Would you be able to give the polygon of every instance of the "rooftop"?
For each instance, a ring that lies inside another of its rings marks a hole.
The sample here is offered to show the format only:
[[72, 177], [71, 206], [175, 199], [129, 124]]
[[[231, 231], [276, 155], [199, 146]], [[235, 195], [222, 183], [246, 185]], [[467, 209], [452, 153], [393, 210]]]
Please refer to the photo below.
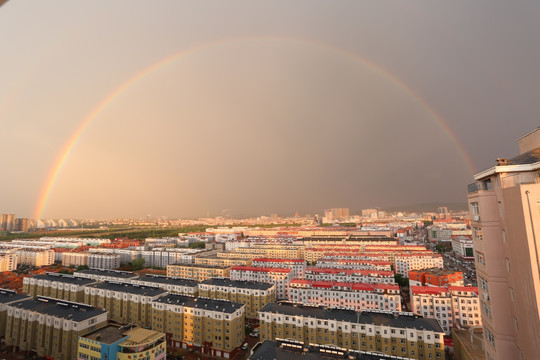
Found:
[[251, 261], [256, 262], [277, 262], [292, 263], [290, 262], [299, 263], [305, 263], [305, 260], [301, 259], [291, 259], [271, 258], [255, 258]]
[[190, 279], [179, 278], [173, 277], [169, 277], [158, 275], [146, 274], [148, 275], [141, 276], [137, 281], [151, 282], [152, 283], [167, 284], [181, 286], [196, 287], [198, 286], [198, 282], [194, 280]]
[[77, 276], [79, 274], [97, 275], [101, 276], [105, 276], [123, 278], [133, 278], [138, 276], [137, 274], [130, 272], [114, 270], [108, 270], [92, 269], [88, 269], [86, 270], [78, 271], [74, 273], [74, 276]]
[[157, 331], [136, 327], [136, 328], [129, 330], [123, 334], [129, 337], [121, 343], [120, 342], [120, 346], [127, 347], [138, 346], [154, 342], [160, 339], [165, 337], [165, 334]]
[[15, 291], [7, 289], [0, 288], [0, 303], [5, 303], [3, 304], [9, 303], [20, 300], [30, 298], [30, 296], [25, 294], [17, 294]]
[[43, 280], [56, 282], [60, 282], [72, 284], [85, 285], [90, 284], [96, 281], [91, 279], [78, 277], [72, 275], [53, 273], [48, 272], [48, 273], [37, 275], [30, 276], [38, 280]]
[[379, 353], [373, 353], [358, 351], [352, 351], [331, 346], [317, 345], [311, 345], [308, 347], [301, 343], [296, 341], [278, 339], [278, 341], [272, 340], [266, 340], [261, 344], [257, 345], [253, 350], [253, 354], [249, 358], [249, 360], [296, 360], [300, 357], [306, 360], [326, 360], [339, 359], [362, 360], [407, 360], [407, 358], [386, 355]]
[[275, 285], [269, 283], [249, 281], [235, 280], [231, 280], [227, 278], [213, 278], [202, 281], [201, 284], [220, 286], [227, 287], [243, 288], [252, 289], [265, 290], [269, 289]]
[[195, 298], [190, 296], [174, 294], [168, 294], [153, 301], [160, 303], [177, 305], [202, 309], [222, 312], [227, 313], [233, 313], [245, 305], [240, 303], [232, 302], [224, 300], [211, 299], [200, 297]]
[[264, 306], [260, 311], [293, 316], [299, 316], [318, 319], [332, 320], [363, 324], [383, 325], [398, 328], [407, 328], [432, 331], [439, 333], [444, 333], [437, 320], [410, 315], [388, 313], [384, 312], [375, 312], [367, 311], [357, 312], [352, 310], [338, 309], [329, 309], [322, 307], [297, 304], [286, 302], [270, 303]]
[[161, 295], [166, 293], [166, 291], [162, 289], [155, 287], [125, 283], [120, 283], [107, 281], [97, 284], [87, 286], [91, 288], [103, 289], [120, 292], [124, 292], [139, 295], [152, 297]]
[[110, 324], [105, 327], [94, 331], [81, 337], [81, 338], [85, 338], [90, 340], [97, 341], [104, 344], [110, 345], [119, 341], [126, 337], [124, 333], [126, 329], [124, 329], [119, 325], [114, 324]]
[[39, 296], [35, 299], [24, 300], [8, 305], [15, 307], [60, 318], [69, 319], [78, 322], [84, 321], [107, 312], [106, 310], [93, 307], [88, 305], [61, 300]]

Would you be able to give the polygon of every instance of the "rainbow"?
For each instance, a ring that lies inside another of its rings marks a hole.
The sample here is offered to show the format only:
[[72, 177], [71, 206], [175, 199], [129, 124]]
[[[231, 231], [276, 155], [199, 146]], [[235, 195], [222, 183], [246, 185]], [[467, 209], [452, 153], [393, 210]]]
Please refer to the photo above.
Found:
[[302, 38], [288, 37], [269, 37], [247, 37], [227, 39], [205, 43], [186, 49], [171, 55], [147, 67], [127, 80], [109, 94], [88, 114], [62, 148], [50, 169], [40, 193], [34, 212], [34, 218], [39, 220], [56, 181], [68, 158], [74, 148], [87, 128], [112, 101], [140, 80], [151, 74], [155, 71], [181, 58], [205, 49], [220, 45], [256, 40], [272, 40], [293, 42], [306, 44], [331, 51], [347, 57], [390, 80], [393, 84], [405, 92], [426, 111], [429, 116], [441, 127], [443, 131], [455, 145], [458, 151], [473, 175], [476, 171], [475, 165], [456, 135], [437, 112], [412, 89], [395, 76], [379, 66], [355, 54], [334, 46]]

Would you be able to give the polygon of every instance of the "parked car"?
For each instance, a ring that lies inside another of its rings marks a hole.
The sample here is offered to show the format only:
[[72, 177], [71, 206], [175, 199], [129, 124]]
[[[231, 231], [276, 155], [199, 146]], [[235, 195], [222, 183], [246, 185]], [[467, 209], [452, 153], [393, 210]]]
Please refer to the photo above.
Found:
[[257, 337], [259, 336], [259, 332], [256, 332], [254, 331], [250, 333], [249, 336], [252, 337]]
[[241, 349], [244, 350], [248, 349], [249, 346], [247, 342], [245, 343], [241, 346]]

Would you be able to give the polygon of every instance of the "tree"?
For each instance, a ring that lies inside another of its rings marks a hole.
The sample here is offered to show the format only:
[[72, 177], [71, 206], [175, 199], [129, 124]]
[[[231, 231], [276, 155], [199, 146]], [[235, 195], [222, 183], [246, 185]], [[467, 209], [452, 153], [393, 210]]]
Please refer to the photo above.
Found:
[[402, 274], [396, 273], [395, 276], [395, 280], [397, 284], [401, 287], [408, 287], [409, 285], [409, 279], [404, 277]]
[[139, 270], [141, 270], [143, 268], [145, 261], [145, 259], [143, 258], [138, 258], [132, 261], [133, 269], [134, 271]]
[[87, 265], [81, 265], [77, 267], [76, 270], [76, 271], [80, 271], [89, 269], [89, 266]]
[[198, 249], [204, 249], [206, 245], [205, 242], [194, 242], [189, 244], [189, 248]]

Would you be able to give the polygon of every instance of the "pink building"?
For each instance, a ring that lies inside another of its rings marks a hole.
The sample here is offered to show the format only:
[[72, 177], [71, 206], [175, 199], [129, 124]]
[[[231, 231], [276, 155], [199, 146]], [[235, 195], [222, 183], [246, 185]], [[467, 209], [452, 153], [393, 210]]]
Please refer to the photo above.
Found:
[[484, 331], [486, 359], [491, 360], [516, 359], [537, 359], [540, 353], [540, 248], [539, 240], [540, 218], [540, 127], [519, 139], [520, 155], [510, 159], [497, 159], [497, 165], [474, 175], [475, 182], [468, 186], [468, 201], [473, 233], [473, 243], [480, 297]]
[[397, 284], [375, 284], [353, 283], [315, 281], [299, 279], [293, 279], [289, 286], [289, 301], [312, 305], [323, 305], [331, 307], [342, 307], [354, 309], [359, 312], [365, 309], [396, 311], [402, 311], [400, 289]]
[[233, 266], [230, 271], [230, 280], [240, 280], [262, 282], [272, 283], [275, 284], [276, 292], [276, 299], [288, 299], [288, 294], [289, 284], [292, 279], [293, 270], [286, 268], [272, 268], [248, 266]]

